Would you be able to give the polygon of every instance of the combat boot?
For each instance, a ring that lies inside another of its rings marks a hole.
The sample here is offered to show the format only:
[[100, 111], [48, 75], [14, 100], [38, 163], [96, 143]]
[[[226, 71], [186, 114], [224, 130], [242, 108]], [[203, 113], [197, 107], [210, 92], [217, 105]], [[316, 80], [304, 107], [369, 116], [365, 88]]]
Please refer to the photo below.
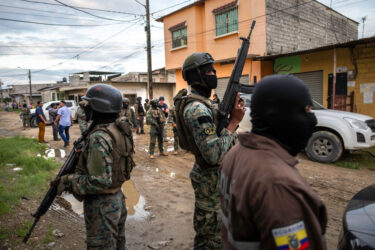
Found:
[[177, 155], [180, 153], [177, 151], [178, 150], [174, 151], [174, 153], [172, 154]]
[[168, 154], [164, 152], [159, 155], [165, 156], [168, 156]]
[[154, 159], [155, 158], [153, 154], [151, 154], [150, 157], [150, 159]]

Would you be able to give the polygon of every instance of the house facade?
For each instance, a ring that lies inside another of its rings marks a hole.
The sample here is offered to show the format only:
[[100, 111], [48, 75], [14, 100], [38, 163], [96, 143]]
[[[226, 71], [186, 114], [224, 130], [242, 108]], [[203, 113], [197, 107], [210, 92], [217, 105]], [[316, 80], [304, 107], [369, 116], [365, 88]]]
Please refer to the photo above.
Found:
[[315, 0], [245, 0], [239, 1], [217, 0], [200, 0], [162, 17], [157, 20], [164, 23], [165, 60], [166, 70], [176, 70], [176, 90], [186, 88], [187, 84], [182, 77], [181, 67], [185, 58], [195, 52], [209, 52], [215, 60], [215, 67], [218, 78], [218, 87], [216, 91], [220, 98], [223, 95], [237, 55], [237, 51], [241, 44], [240, 37], [247, 37], [252, 20], [256, 20], [255, 28], [252, 34], [249, 52], [243, 71], [241, 82], [251, 84], [255, 83], [265, 76], [273, 73], [273, 64], [269, 61], [254, 60], [255, 57], [300, 51], [335, 43], [341, 43], [357, 39], [358, 29], [358, 23], [346, 17]]
[[334, 73], [336, 71], [335, 88], [334, 109], [355, 112], [371, 116], [375, 118], [375, 105], [374, 101], [375, 81], [375, 37], [372, 37], [348, 42], [319, 47], [313, 49], [285, 54], [258, 57], [253, 60], [266, 61], [273, 65], [273, 72], [279, 74], [292, 74], [300, 78], [307, 84], [314, 99], [325, 107], [332, 108], [332, 100]]

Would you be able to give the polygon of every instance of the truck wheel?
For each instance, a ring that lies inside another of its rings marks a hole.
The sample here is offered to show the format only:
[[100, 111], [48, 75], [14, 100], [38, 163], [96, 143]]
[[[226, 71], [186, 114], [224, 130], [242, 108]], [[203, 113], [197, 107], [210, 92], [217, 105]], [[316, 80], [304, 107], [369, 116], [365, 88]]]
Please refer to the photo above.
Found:
[[334, 134], [330, 132], [326, 131], [318, 131], [313, 134], [309, 140], [305, 151], [307, 155], [311, 160], [326, 163], [334, 162], [339, 159], [343, 152], [343, 146], [340, 139]]
[[30, 126], [36, 128], [34, 127], [38, 127], [36, 120], [36, 118], [37, 117], [33, 116], [30, 121]]

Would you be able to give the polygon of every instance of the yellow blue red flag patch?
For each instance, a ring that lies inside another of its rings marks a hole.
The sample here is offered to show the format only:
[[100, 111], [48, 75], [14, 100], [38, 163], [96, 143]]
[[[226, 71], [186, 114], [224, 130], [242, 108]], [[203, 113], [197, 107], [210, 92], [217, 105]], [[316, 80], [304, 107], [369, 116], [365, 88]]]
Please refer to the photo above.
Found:
[[305, 226], [303, 221], [301, 221], [294, 224], [280, 228], [273, 229], [272, 232], [276, 245], [278, 250], [301, 250], [308, 249], [310, 245], [306, 231]]

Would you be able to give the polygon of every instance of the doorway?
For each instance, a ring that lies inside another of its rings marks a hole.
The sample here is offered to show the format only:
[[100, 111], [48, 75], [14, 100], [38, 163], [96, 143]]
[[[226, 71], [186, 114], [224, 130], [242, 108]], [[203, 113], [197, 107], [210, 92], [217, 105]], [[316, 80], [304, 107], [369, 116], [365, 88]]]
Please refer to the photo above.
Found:
[[[337, 73], [336, 76], [335, 96], [335, 100], [334, 109], [338, 110], [342, 110], [345, 111], [346, 109], [347, 89], [347, 73], [345, 72], [343, 73]], [[329, 74], [328, 77], [328, 97], [327, 101], [328, 105], [328, 108], [332, 109], [332, 96], [333, 90], [332, 92], [333, 86], [333, 74]]]

